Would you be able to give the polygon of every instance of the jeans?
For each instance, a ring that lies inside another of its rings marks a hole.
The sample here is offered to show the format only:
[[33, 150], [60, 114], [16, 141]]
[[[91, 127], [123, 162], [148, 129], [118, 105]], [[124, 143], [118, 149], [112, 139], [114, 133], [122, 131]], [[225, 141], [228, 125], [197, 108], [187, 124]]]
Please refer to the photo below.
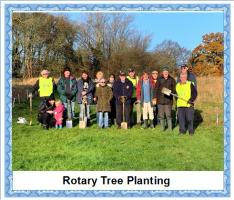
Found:
[[[84, 119], [85, 107], [85, 105], [83, 104], [79, 104], [80, 110], [79, 118], [80, 120]], [[86, 104], [86, 112], [85, 117], [86, 115], [87, 119], [90, 119], [90, 105]]]
[[[71, 115], [72, 119], [75, 115], [74, 109], [75, 107], [75, 102], [72, 102], [71, 100], [71, 109], [72, 117]], [[67, 109], [68, 107], [68, 103], [63, 103], [65, 108]]]
[[98, 124], [100, 128], [103, 128], [103, 124], [105, 128], [108, 128], [109, 126], [109, 121], [108, 112], [98, 112]]

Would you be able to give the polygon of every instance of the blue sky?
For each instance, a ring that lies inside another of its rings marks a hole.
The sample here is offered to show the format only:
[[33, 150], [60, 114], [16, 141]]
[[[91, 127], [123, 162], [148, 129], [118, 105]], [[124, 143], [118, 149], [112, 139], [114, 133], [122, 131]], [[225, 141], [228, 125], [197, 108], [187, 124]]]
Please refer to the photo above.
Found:
[[[152, 34], [152, 41], [150, 45], [149, 50], [153, 50], [157, 44], [159, 44], [164, 40], [172, 40], [178, 42], [181, 46], [186, 48], [189, 50], [193, 50], [196, 46], [200, 44], [202, 40], [202, 36], [207, 33], [216, 32], [223, 32], [223, 12], [156, 12], [136, 12], [129, 12], [128, 15], [133, 15], [135, 20], [132, 25], [134, 27], [142, 33], [145, 34]], [[68, 13], [64, 14], [70, 19], [76, 22], [84, 17], [81, 15], [86, 15], [86, 13]]]

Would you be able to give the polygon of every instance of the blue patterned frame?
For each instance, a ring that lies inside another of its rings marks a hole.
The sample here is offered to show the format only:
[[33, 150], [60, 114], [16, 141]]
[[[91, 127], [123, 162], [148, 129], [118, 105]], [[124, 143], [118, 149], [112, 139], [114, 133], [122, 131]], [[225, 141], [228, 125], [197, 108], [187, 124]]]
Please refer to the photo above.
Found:
[[[120, 4], [122, 3], [114, 4], [109, 3], [93, 4], [78, 3], [74, 4], [43, 4], [41, 1], [40, 4], [28, 4], [24, 3], [20, 4], [4, 4], [5, 17], [5, 25], [4, 23], [5, 31], [5, 55], [4, 53], [5, 61], [5, 128], [4, 126], [5, 134], [5, 164], [4, 168], [5, 172], [4, 176], [5, 180], [5, 196], [8, 197], [226, 197], [230, 196], [230, 4], [159, 4], [155, 3], [147, 4]], [[224, 185], [223, 190], [214, 191], [208, 190], [196, 190], [192, 191], [184, 190], [177, 191], [173, 190], [168, 191], [144, 190], [137, 190], [131, 191], [127, 190], [109, 191], [93, 190], [83, 191], [79, 190], [75, 191], [25, 191], [13, 191], [12, 168], [12, 114], [11, 93], [12, 89], [11, 84], [11, 60], [12, 56], [11, 31], [12, 24], [11, 19], [13, 11], [81, 11], [87, 11], [140, 11], [138, 12], [150, 11], [222, 11], [224, 15], [224, 58], [225, 62], [224, 69], [224, 179], [223, 177]]]

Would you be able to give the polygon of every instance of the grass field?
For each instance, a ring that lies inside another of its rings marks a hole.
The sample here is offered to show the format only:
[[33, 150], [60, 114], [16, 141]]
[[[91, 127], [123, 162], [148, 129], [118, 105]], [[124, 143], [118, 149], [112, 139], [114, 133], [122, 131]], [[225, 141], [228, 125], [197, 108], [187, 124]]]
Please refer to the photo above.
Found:
[[[217, 78], [198, 78], [198, 90], [199, 96], [196, 103], [195, 124], [196, 129], [194, 136], [184, 135], [182, 136], [178, 135], [178, 126], [174, 128], [173, 133], [161, 132], [158, 126], [154, 129], [143, 130], [136, 126], [129, 130], [117, 130], [115, 125], [108, 129], [99, 129], [94, 120], [91, 127], [84, 130], [79, 129], [77, 125], [71, 129], [64, 128], [61, 130], [51, 129], [48, 131], [42, 130], [36, 119], [38, 104], [38, 100], [34, 100], [33, 104], [34, 114], [33, 126], [25, 125], [20, 125], [16, 123], [18, 117], [24, 117], [29, 120], [29, 102], [19, 103], [16, 102], [13, 109], [12, 130], [12, 164], [13, 170], [106, 170], [153, 170], [151, 171], [160, 170], [223, 170], [223, 153], [224, 140], [223, 121], [223, 86], [222, 77]], [[214, 80], [218, 86], [213, 86]]]

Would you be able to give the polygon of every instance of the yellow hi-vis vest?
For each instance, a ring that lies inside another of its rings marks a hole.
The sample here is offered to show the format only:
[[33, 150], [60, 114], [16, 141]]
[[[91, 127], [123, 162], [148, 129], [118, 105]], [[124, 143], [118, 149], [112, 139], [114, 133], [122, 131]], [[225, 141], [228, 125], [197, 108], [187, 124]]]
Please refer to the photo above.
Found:
[[53, 91], [53, 82], [51, 77], [47, 78], [40, 77], [39, 80], [39, 96], [42, 97], [47, 97], [51, 95]]
[[130, 76], [127, 76], [128, 80], [130, 80], [132, 82], [133, 86], [133, 90], [132, 97], [135, 98], [136, 96], [136, 87], [139, 79], [137, 75], [135, 78], [131, 78]]
[[190, 104], [185, 101], [188, 101], [191, 97], [191, 84], [193, 84], [189, 81], [188, 80], [185, 84], [177, 83], [176, 86], [176, 91], [178, 96], [184, 99], [185, 100], [183, 100], [179, 98], [177, 100], [177, 107], [190, 107]]

